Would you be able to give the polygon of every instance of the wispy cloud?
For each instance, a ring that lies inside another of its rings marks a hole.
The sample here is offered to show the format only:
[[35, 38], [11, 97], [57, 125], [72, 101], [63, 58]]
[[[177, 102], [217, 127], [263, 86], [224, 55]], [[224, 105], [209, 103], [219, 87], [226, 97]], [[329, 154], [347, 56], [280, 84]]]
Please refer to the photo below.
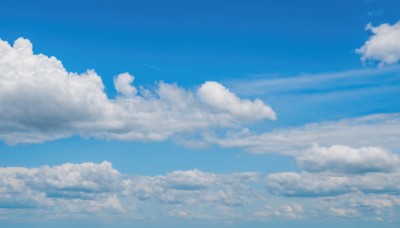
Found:
[[241, 79], [229, 81], [227, 83], [232, 90], [239, 94], [248, 96], [293, 94], [294, 92], [297, 95], [301, 92], [308, 94], [315, 92], [323, 93], [334, 92], [338, 92], [350, 89], [366, 87], [379, 84], [393, 85], [394, 82], [399, 85], [400, 66], [396, 65], [379, 68], [365, 68], [338, 72], [314, 74], [301, 74], [294, 76], [281, 76], [279, 77], [263, 74], [252, 75], [251, 79]]
[[311, 123], [303, 126], [277, 129], [263, 133], [255, 133], [245, 129], [238, 131], [233, 131], [223, 136], [210, 135], [205, 139], [209, 142], [224, 147], [237, 147], [242, 148], [254, 153], [277, 153], [294, 155], [300, 153], [314, 144], [322, 146], [329, 146], [337, 144], [358, 147], [376, 146], [396, 150], [400, 149], [400, 141], [398, 140], [400, 136], [400, 113], [394, 113], [392, 114], [377, 114], [354, 118], [344, 119], [337, 121], [330, 121]]

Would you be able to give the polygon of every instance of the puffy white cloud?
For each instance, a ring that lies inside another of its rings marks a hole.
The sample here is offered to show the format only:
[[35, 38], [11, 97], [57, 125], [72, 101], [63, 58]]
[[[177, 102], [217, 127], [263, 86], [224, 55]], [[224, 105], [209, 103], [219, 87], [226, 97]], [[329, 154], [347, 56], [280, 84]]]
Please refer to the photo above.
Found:
[[126, 96], [134, 96], [137, 94], [137, 90], [132, 84], [134, 80], [134, 77], [128, 73], [123, 73], [121, 74], [120, 74], [114, 78], [114, 83], [116, 91]]
[[397, 63], [400, 59], [400, 21], [392, 25], [385, 23], [375, 27], [370, 24], [367, 25], [366, 29], [371, 31], [374, 34], [365, 43], [362, 47], [355, 51], [363, 56], [360, 58], [364, 61], [369, 60], [375, 60], [379, 62], [381, 66], [387, 64], [392, 64]]
[[146, 176], [123, 174], [114, 169], [109, 162], [97, 163], [66, 164], [34, 168], [14, 167], [0, 168], [0, 211], [6, 221], [22, 214], [29, 220], [80, 219], [101, 219], [109, 222], [138, 220], [164, 223], [168, 218], [173, 217], [201, 220], [227, 221], [228, 222], [273, 219], [311, 219], [322, 215], [348, 217], [356, 217], [360, 219], [378, 219], [400, 221], [397, 212], [400, 206], [399, 188], [400, 178], [399, 173], [369, 173], [362, 175], [340, 175], [328, 172], [314, 173], [285, 173], [271, 174], [267, 176], [267, 190], [275, 194], [287, 196], [320, 196], [296, 198], [274, 196], [265, 191], [265, 179], [263, 174], [250, 172], [221, 174], [204, 172], [199, 170], [173, 171], [164, 175]]
[[297, 164], [301, 169], [310, 172], [333, 171], [331, 172], [353, 173], [376, 172], [390, 172], [400, 168], [400, 159], [398, 155], [376, 147], [365, 147], [357, 149], [341, 145], [335, 145], [330, 147], [318, 147], [316, 146], [311, 149], [299, 154], [296, 158]]
[[389, 114], [377, 114], [335, 121], [320, 122], [307, 124], [303, 126], [277, 129], [269, 132], [259, 134], [253, 133], [247, 129], [243, 129], [240, 131], [231, 131], [223, 137], [209, 136], [206, 139], [207, 142], [219, 145], [223, 147], [236, 147], [243, 148], [253, 153], [277, 153], [293, 155], [297, 155], [315, 144], [326, 147], [333, 145], [345, 145], [353, 147], [376, 147], [387, 148], [394, 151], [400, 149], [400, 116], [399, 112]]
[[388, 194], [397, 194], [400, 190], [400, 181], [399, 156], [388, 151], [378, 148], [363, 148], [357, 149], [345, 146], [337, 145], [326, 148], [320, 148], [316, 147], [299, 155], [296, 159], [301, 172], [286, 172], [269, 174], [266, 178], [266, 182], [269, 191], [275, 194], [289, 196], [312, 197], [337, 195], [361, 192], [365, 193]]
[[153, 218], [155, 216], [203, 218], [219, 218], [227, 216], [217, 208], [223, 207], [241, 210], [246, 210], [246, 206], [254, 204], [264, 199], [261, 183], [258, 178], [259, 174], [250, 172], [226, 174], [218, 174], [203, 172], [195, 169], [184, 171], [179, 170], [170, 172], [165, 175], [149, 176], [124, 175], [115, 170], [109, 162], [103, 162], [99, 164], [90, 163], [73, 164], [69, 163], [56, 166], [44, 166], [37, 168], [9, 167], [0, 169], [0, 208], [12, 214], [17, 209], [32, 208], [35, 213], [45, 213], [41, 216], [50, 216], [54, 219], [77, 218], [97, 218], [110, 219], [114, 218], [121, 219]]
[[274, 120], [276, 119], [276, 115], [272, 109], [264, 104], [264, 102], [258, 99], [254, 101], [247, 100], [243, 100], [239, 98], [219, 83], [215, 82], [208, 81], [201, 86], [198, 91], [201, 100], [205, 103], [209, 105], [216, 110], [226, 112], [240, 119], [249, 120], [251, 121], [254, 118], [258, 119], [267, 117]]
[[239, 98], [217, 82], [206, 82], [196, 91], [186, 90], [174, 84], [158, 83], [156, 90], [138, 89], [132, 84], [135, 77], [127, 73], [120, 74], [114, 78], [115, 88], [118, 93], [115, 99], [109, 99], [104, 91], [104, 86], [101, 79], [94, 71], [90, 70], [82, 74], [70, 73], [63, 66], [61, 62], [54, 57], [48, 57], [42, 54], [33, 54], [32, 45], [28, 39], [18, 38], [12, 47], [6, 42], [0, 40], [0, 113], [2, 117], [0, 121], [0, 139], [10, 144], [39, 142], [77, 135], [118, 140], [163, 140], [176, 136], [186, 136], [216, 129], [236, 128], [252, 122], [267, 119], [275, 119], [275, 114], [272, 109], [260, 100], [251, 101]]
[[183, 171], [175, 171], [171, 172], [166, 175], [166, 181], [168, 185], [169, 186], [176, 189], [197, 189], [206, 188], [210, 186], [216, 181], [216, 177], [214, 174], [206, 173], [200, 171], [196, 169], [195, 170]]

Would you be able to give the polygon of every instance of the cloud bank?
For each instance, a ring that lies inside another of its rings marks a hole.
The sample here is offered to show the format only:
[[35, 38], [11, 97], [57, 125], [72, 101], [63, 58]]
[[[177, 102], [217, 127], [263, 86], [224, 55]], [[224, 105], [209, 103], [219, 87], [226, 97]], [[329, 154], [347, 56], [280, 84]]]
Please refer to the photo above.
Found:
[[[238, 221], [311, 219], [334, 216], [341, 217], [354, 217], [368, 221], [376, 219], [391, 221], [400, 221], [400, 217], [397, 212], [400, 208], [400, 198], [398, 194], [400, 183], [400, 171], [386, 172], [376, 172], [352, 174], [325, 172], [280, 173], [264, 174], [252, 172], [228, 173], [213, 173], [196, 170], [176, 170], [162, 175], [148, 176], [124, 174], [113, 168], [111, 163], [105, 161], [101, 163], [84, 163], [76, 164], [68, 163], [56, 166], [44, 166], [35, 168], [15, 167], [0, 167], [0, 211], [2, 220], [11, 221], [24, 215], [25, 221], [46, 220], [102, 220], [111, 223], [118, 221], [147, 221], [157, 223], [176, 218], [192, 221], [204, 220], [209, 221], [231, 222]], [[293, 203], [293, 196], [301, 197]]]
[[118, 94], [114, 99], [109, 99], [104, 91], [104, 86], [100, 77], [92, 70], [80, 74], [68, 72], [57, 58], [33, 53], [31, 41], [19, 37], [12, 46], [4, 41], [0, 41], [0, 113], [2, 117], [0, 121], [0, 139], [9, 144], [26, 143], [35, 143], [77, 135], [96, 138], [118, 140], [132, 140], [155, 141], [165, 140], [177, 136], [181, 136], [222, 129], [238, 128], [250, 123], [267, 119], [276, 120], [275, 112], [260, 99], [253, 100], [241, 99], [217, 82], [206, 82], [194, 91], [184, 89], [175, 84], [158, 83], [155, 90], [138, 88], [133, 85], [134, 77], [127, 72], [114, 77], [115, 88]]
[[385, 23], [375, 27], [370, 24], [367, 25], [366, 29], [371, 31], [372, 35], [369, 40], [366, 41], [362, 47], [356, 50], [357, 53], [362, 55], [361, 57], [362, 61], [373, 60], [378, 62], [381, 66], [390, 64], [394, 64], [398, 62], [400, 58], [400, 21], [392, 25]]

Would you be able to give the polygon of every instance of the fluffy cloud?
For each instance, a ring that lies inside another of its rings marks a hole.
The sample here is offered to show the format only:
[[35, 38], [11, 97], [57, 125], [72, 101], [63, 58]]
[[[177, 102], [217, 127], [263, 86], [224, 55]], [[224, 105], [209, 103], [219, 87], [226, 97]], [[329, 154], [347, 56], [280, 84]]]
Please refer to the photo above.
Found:
[[400, 168], [400, 159], [398, 155], [382, 149], [374, 147], [366, 147], [358, 149], [340, 145], [335, 145], [330, 147], [318, 147], [316, 146], [309, 150], [298, 155], [296, 159], [298, 166], [303, 170], [309, 172], [314, 172], [329, 171], [343, 173], [354, 173], [377, 172], [390, 172]]
[[163, 140], [179, 135], [185, 135], [218, 129], [236, 128], [257, 121], [276, 118], [272, 109], [260, 100], [253, 101], [239, 98], [217, 82], [206, 82], [195, 92], [181, 88], [174, 84], [159, 83], [156, 90], [138, 89], [132, 84], [134, 79], [132, 75], [125, 73], [119, 75], [114, 78], [115, 88], [118, 93], [115, 99], [108, 98], [104, 91], [104, 86], [101, 79], [95, 72], [90, 70], [82, 74], [71, 73], [66, 71], [61, 62], [54, 57], [48, 57], [42, 54], [33, 54], [32, 45], [29, 40], [19, 38], [12, 46], [0, 39], [0, 113], [2, 117], [0, 121], [0, 139], [10, 144], [39, 142], [77, 135], [118, 140]]
[[231, 131], [222, 138], [211, 136], [205, 139], [210, 143], [216, 144], [224, 147], [236, 147], [243, 148], [254, 153], [277, 153], [295, 155], [309, 148], [314, 144], [327, 147], [334, 145], [345, 145], [353, 147], [376, 147], [387, 148], [391, 150], [396, 150], [400, 149], [400, 117], [400, 113], [393, 113], [391, 114], [378, 114], [336, 121], [330, 121], [307, 124], [303, 126], [279, 129], [264, 133], [259, 134], [253, 133], [246, 129], [239, 131]]
[[398, 62], [400, 58], [400, 22], [395, 23], [397, 24], [391, 25], [386, 23], [375, 27], [370, 24], [367, 25], [366, 29], [371, 31], [373, 34], [367, 42], [360, 48], [355, 51], [363, 56], [360, 58], [364, 61], [369, 60], [374, 60], [378, 61], [382, 65], [389, 64], [393, 64]]
[[[112, 167], [111, 163], [105, 161], [99, 164], [91, 163], [72, 164], [68, 163], [56, 166], [44, 166], [37, 168], [14, 167], [0, 168], [0, 209], [11, 210], [29, 208], [44, 212], [48, 215], [64, 218], [78, 213], [83, 216], [88, 215], [109, 218], [110, 214], [121, 217], [127, 216], [131, 219], [142, 217], [150, 218], [158, 213], [169, 216], [197, 217], [198, 213], [204, 214], [208, 217], [222, 216], [221, 212], [217, 212], [215, 208], [225, 207], [232, 208], [246, 208], [243, 206], [253, 204], [259, 200], [264, 200], [263, 192], [257, 189], [262, 188], [258, 173], [247, 172], [243, 173], [221, 174], [208, 173], [194, 169], [185, 171], [178, 170], [170, 172], [165, 175], [149, 176], [123, 175]], [[253, 190], [253, 185], [258, 186]]]
[[338, 145], [327, 148], [320, 148], [316, 147], [296, 157], [299, 168], [303, 170], [299, 173], [295, 172], [286, 172], [269, 174], [266, 178], [266, 181], [269, 191], [275, 194], [289, 196], [312, 197], [337, 195], [362, 192], [363, 193], [388, 194], [397, 194], [400, 190], [400, 171], [399, 167], [400, 163], [399, 156], [388, 151], [378, 148], [363, 148], [357, 149], [345, 146]]
[[287, 196], [315, 196], [299, 198], [294, 203], [292, 198], [274, 196], [265, 191], [265, 176], [259, 173], [248, 172], [221, 174], [205, 172], [199, 170], [173, 171], [164, 175], [146, 176], [123, 174], [113, 168], [110, 162], [73, 164], [69, 163], [56, 166], [44, 166], [36, 168], [12, 167], [0, 168], [0, 210], [6, 221], [12, 219], [16, 214], [26, 216], [27, 220], [39, 218], [43, 220], [66, 219], [102, 219], [108, 222], [138, 220], [143, 221], [162, 222], [174, 217], [201, 220], [228, 221], [226, 222], [273, 219], [286, 220], [318, 217], [322, 215], [343, 217], [376, 218], [399, 221], [397, 210], [400, 206], [399, 189], [400, 177], [399, 172], [385, 173], [379, 172], [354, 175], [336, 174], [328, 172], [310, 173], [279, 173], [266, 175], [267, 189], [272, 193]]
[[216, 82], [206, 82], [199, 88], [198, 93], [201, 100], [205, 103], [209, 105], [214, 109], [219, 111], [226, 112], [234, 116], [239, 119], [250, 120], [250, 121], [255, 118], [260, 120], [266, 116], [274, 120], [276, 119], [276, 116], [272, 109], [264, 104], [261, 100], [257, 99], [254, 101], [242, 100], [232, 93], [222, 85]]

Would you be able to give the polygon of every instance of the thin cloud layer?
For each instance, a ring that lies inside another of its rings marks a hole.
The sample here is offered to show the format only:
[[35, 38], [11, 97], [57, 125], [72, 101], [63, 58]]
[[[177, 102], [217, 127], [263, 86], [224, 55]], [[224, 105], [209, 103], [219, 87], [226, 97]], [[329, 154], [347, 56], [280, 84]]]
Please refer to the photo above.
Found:
[[253, 122], [268, 119], [274, 120], [276, 116], [273, 110], [260, 100], [253, 100], [241, 99], [217, 82], [206, 82], [196, 91], [185, 90], [175, 84], [159, 83], [154, 91], [145, 89], [138, 89], [133, 85], [134, 77], [126, 72], [117, 76], [114, 80], [115, 88], [118, 94], [115, 99], [108, 98], [104, 91], [104, 86], [101, 79], [94, 71], [90, 70], [82, 74], [68, 72], [57, 58], [33, 53], [31, 41], [19, 37], [12, 46], [4, 41], [0, 41], [0, 114], [2, 118], [0, 122], [0, 139], [10, 144], [25, 143], [36, 143], [75, 135], [116, 140], [133, 140], [156, 141], [165, 140], [174, 136], [185, 135], [218, 129], [237, 128]]
[[254, 153], [277, 153], [291, 155], [296, 155], [316, 144], [320, 146], [329, 147], [332, 145], [344, 145], [354, 147], [376, 147], [387, 148], [391, 150], [396, 150], [400, 149], [400, 130], [400, 117], [399, 113], [394, 113], [390, 114], [377, 114], [334, 121], [320, 122], [307, 124], [303, 126], [272, 130], [271, 132], [262, 133], [258, 134], [246, 129], [239, 131], [231, 131], [223, 137], [209, 136], [206, 140], [210, 143], [219, 145], [223, 147], [239, 147]]
[[391, 64], [397, 63], [400, 59], [400, 22], [395, 23], [397, 24], [391, 25], [385, 23], [375, 27], [370, 24], [367, 25], [366, 29], [372, 31], [372, 36], [365, 43], [362, 47], [356, 50], [357, 53], [362, 55], [361, 59], [364, 61], [371, 60], [378, 61], [381, 66]]

